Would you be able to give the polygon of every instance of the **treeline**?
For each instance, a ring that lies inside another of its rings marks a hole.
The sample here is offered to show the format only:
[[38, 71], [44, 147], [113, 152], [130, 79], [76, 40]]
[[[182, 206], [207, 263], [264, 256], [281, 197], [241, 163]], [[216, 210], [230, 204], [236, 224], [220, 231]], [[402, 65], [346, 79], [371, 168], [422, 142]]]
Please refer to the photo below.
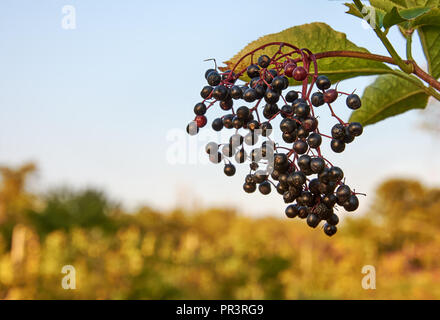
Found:
[[[440, 298], [440, 189], [428, 188], [415, 181], [399, 179], [387, 181], [378, 188], [370, 211], [365, 215], [344, 220], [338, 233], [329, 239], [321, 232], [314, 232], [298, 220], [245, 217], [232, 210], [221, 208], [188, 212], [177, 210], [170, 212], [158, 212], [146, 207], [133, 212], [125, 212], [104, 194], [95, 190], [55, 190], [39, 196], [27, 191], [26, 183], [36, 166], [30, 164], [17, 169], [1, 168], [0, 203], [0, 299], [51, 299], [56, 298], [71, 299], [299, 299]], [[64, 290], [61, 285], [61, 268], [71, 264], [76, 270], [76, 290]], [[366, 290], [361, 287], [362, 269], [366, 264], [376, 268], [376, 290]]]

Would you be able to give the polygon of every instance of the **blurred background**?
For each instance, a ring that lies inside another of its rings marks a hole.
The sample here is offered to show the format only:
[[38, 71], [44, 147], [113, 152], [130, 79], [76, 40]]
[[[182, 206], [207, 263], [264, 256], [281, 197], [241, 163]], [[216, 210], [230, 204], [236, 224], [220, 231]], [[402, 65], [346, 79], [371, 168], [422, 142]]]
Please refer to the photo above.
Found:
[[[363, 135], [342, 154], [331, 154], [328, 159], [343, 168], [349, 184], [367, 195], [356, 213], [342, 213], [338, 234], [331, 238], [299, 221], [285, 219], [283, 200], [274, 192], [268, 196], [243, 193], [244, 168], [231, 178], [223, 175], [223, 168], [200, 158], [204, 145], [213, 138], [208, 134], [190, 138], [185, 135], [186, 124], [193, 118], [192, 110], [204, 82], [204, 72], [213, 65], [203, 59], [216, 58], [219, 63], [228, 59], [250, 42], [263, 35], [280, 31], [292, 26], [317, 21], [325, 22], [357, 44], [379, 54], [388, 54], [368, 26], [346, 13], [342, 1], [277, 1], [277, 9], [266, 10], [267, 1], [178, 2], [55, 0], [5, 0], [0, 3], [0, 299], [237, 299], [359, 299], [440, 298], [440, 197], [439, 104], [433, 103], [424, 111], [412, 111], [365, 128]], [[341, 91], [361, 93], [374, 77], [361, 77], [339, 83]], [[75, 266], [77, 290], [64, 290], [61, 285], [63, 265]], [[376, 290], [364, 290], [361, 285], [363, 265], [376, 267]], [[389, 37], [401, 53], [405, 51], [403, 39], [395, 29]], [[63, 23], [73, 7], [76, 22], [73, 29], [66, 29]], [[424, 57], [415, 38], [414, 58], [423, 66]], [[349, 111], [342, 103], [336, 113], [347, 120]], [[323, 117], [319, 125], [330, 129], [332, 121]]]

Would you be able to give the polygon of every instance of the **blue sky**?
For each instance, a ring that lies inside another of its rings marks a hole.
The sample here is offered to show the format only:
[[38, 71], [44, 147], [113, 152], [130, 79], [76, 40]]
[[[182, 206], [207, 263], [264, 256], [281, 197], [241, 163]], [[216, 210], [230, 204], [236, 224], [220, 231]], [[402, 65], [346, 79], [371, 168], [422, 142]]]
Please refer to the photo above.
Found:
[[[171, 143], [166, 137], [172, 129], [183, 129], [193, 116], [192, 108], [199, 99], [199, 92], [204, 83], [203, 72], [212, 65], [202, 60], [213, 57], [220, 62], [228, 59], [249, 42], [263, 35], [280, 31], [291, 26], [317, 21], [325, 22], [337, 30], [346, 32], [349, 39], [375, 53], [387, 54], [371, 30], [364, 28], [359, 20], [344, 13], [343, 1], [278, 1], [276, 6], [265, 1], [179, 1], [43, 0], [37, 1], [3, 0], [0, 4], [0, 163], [13, 166], [31, 160], [38, 164], [40, 171], [34, 187], [40, 190], [67, 184], [77, 187], [93, 186], [105, 190], [114, 198], [131, 207], [144, 204], [159, 208], [169, 208], [179, 204], [190, 206], [228, 205], [238, 207], [248, 214], [280, 213], [285, 207], [280, 197], [274, 193], [266, 197], [258, 194], [248, 195], [241, 190], [244, 171], [232, 178], [226, 178], [220, 166], [195, 164], [173, 165], [167, 162], [166, 155]], [[332, 154], [328, 157], [343, 167], [350, 184], [370, 195], [362, 201], [362, 210], [372, 201], [375, 186], [388, 177], [397, 176], [417, 177], [429, 184], [437, 184], [440, 178], [439, 151], [433, 139], [416, 128], [420, 118], [417, 110], [366, 128], [364, 134], [342, 154]], [[72, 5], [76, 8], [77, 29], [66, 30], [61, 27], [64, 5]], [[374, 78], [364, 77], [342, 82], [340, 90], [361, 92]], [[400, 52], [404, 52], [404, 43], [397, 31], [392, 31], [389, 36]], [[423, 57], [415, 40], [415, 59], [422, 61]], [[350, 112], [341, 105], [338, 114], [347, 119]], [[333, 122], [322, 120], [321, 125], [329, 129]], [[410, 152], [409, 146], [418, 146], [418, 153]]]

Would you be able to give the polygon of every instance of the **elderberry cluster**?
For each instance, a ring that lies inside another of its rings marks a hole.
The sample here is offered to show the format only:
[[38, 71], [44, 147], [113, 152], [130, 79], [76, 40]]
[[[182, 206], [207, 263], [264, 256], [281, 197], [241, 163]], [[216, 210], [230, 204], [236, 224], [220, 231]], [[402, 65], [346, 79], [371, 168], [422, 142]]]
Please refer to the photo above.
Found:
[[[224, 162], [224, 173], [228, 176], [232, 176], [237, 172], [233, 161], [239, 164], [248, 162], [250, 169], [244, 180], [243, 188], [248, 194], [257, 190], [264, 195], [268, 195], [274, 187], [288, 205], [285, 211], [287, 218], [304, 218], [310, 227], [315, 228], [324, 220], [323, 230], [329, 237], [336, 233], [339, 220], [337, 213], [338, 206], [342, 206], [346, 211], [355, 211], [359, 205], [357, 194], [345, 183], [344, 174], [341, 168], [333, 165], [322, 155], [320, 148], [324, 138], [329, 138], [332, 151], [338, 153], [343, 152], [346, 146], [363, 133], [362, 124], [356, 122], [345, 123], [335, 114], [331, 105], [342, 95], [346, 95], [346, 105], [353, 110], [361, 108], [361, 101], [358, 95], [341, 92], [331, 88], [331, 81], [324, 75], [318, 75], [316, 59], [309, 50], [297, 48], [286, 43], [278, 44], [280, 48], [272, 57], [262, 54], [254, 64], [253, 60], [254, 53], [272, 44], [265, 45], [249, 53], [249, 64], [237, 71], [237, 64], [233, 69], [222, 72], [215, 69], [208, 69], [205, 74], [207, 85], [203, 87], [200, 93], [203, 100], [194, 106], [195, 119], [188, 124], [187, 131], [190, 135], [194, 135], [207, 124], [206, 112], [216, 103], [227, 113], [212, 120], [211, 125], [215, 131], [232, 130], [229, 140], [221, 143], [209, 142], [205, 149], [211, 162], [216, 163]], [[320, 132], [314, 108], [318, 108], [327, 104], [331, 114], [338, 121], [331, 129], [331, 135], [326, 135]], [[287, 147], [277, 143], [273, 137], [273, 123], [276, 118], [280, 118], [279, 127], [282, 133], [282, 141]], [[302, 82], [302, 91], [288, 90], [289, 84]], [[247, 77], [250, 81], [238, 84], [238, 80]], [[292, 50], [287, 54], [281, 51], [286, 47]], [[310, 65], [314, 65], [314, 73], [310, 72]], [[312, 94], [315, 84], [318, 90]]]

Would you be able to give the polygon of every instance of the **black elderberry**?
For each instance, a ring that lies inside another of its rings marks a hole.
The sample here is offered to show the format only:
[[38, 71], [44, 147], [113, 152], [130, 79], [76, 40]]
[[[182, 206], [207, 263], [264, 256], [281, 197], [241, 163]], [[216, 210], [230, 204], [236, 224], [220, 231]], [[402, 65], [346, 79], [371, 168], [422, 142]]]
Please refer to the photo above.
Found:
[[310, 134], [307, 139], [307, 142], [310, 148], [317, 148], [321, 145], [322, 141], [322, 138], [320, 134], [314, 132]]
[[249, 130], [253, 131], [257, 129], [259, 129], [260, 125], [258, 121], [254, 120], [250, 120], [252, 121], [248, 122], [247, 127]]
[[322, 199], [322, 203], [323, 203], [329, 208], [333, 208], [337, 201], [337, 197], [332, 193], [329, 194], [326, 194]]
[[219, 73], [215, 70], [208, 73], [207, 78], [206, 78], [209, 85], [212, 86], [217, 86], [219, 85], [221, 81], [221, 77]]
[[359, 201], [356, 195], [351, 195], [345, 202], [343, 205], [344, 209], [347, 211], [355, 211], [359, 206]]
[[255, 192], [256, 188], [256, 184], [254, 183], [245, 183], [244, 185], [243, 183], [243, 188], [246, 193], [251, 193]]
[[228, 91], [226, 87], [222, 85], [218, 85], [213, 89], [212, 94], [213, 98], [217, 100], [224, 100], [226, 99], [228, 95]]
[[268, 176], [267, 172], [263, 170], [259, 170], [255, 172], [254, 177], [254, 181], [259, 184], [267, 180]]
[[311, 206], [313, 203], [313, 197], [311, 192], [307, 191], [303, 191], [300, 196], [297, 200], [297, 201], [300, 205]]
[[230, 114], [228, 114], [223, 117], [223, 123], [224, 127], [229, 129], [233, 128], [233, 124], [232, 122], [234, 118], [234, 115]]
[[297, 137], [295, 132], [290, 133], [286, 132], [283, 132], [282, 137], [283, 141], [287, 143], [293, 143], [296, 139]]
[[343, 140], [344, 143], [348, 144], [354, 141], [355, 137], [356, 136], [351, 135], [351, 133], [349, 131], [348, 127], [345, 127], [345, 134]]
[[271, 60], [269, 56], [265, 55], [263, 55], [258, 58], [258, 65], [262, 68], [267, 68], [269, 65]]
[[341, 168], [334, 166], [330, 168], [329, 173], [329, 177], [330, 181], [337, 182], [342, 180], [344, 176], [344, 174]]
[[256, 90], [252, 88], [248, 88], [244, 93], [243, 98], [246, 102], [252, 102], [256, 100], [257, 98], [257, 94]]
[[293, 145], [293, 147], [294, 151], [298, 154], [303, 154], [307, 152], [308, 148], [308, 146], [306, 142], [302, 140], [297, 140]]
[[331, 83], [328, 77], [324, 75], [321, 75], [317, 77], [316, 82], [316, 86], [321, 90], [326, 90], [330, 88], [331, 84]]
[[317, 216], [322, 220], [326, 220], [327, 219], [331, 216], [332, 212], [331, 211], [325, 204], [321, 203], [319, 203], [316, 207], [314, 211]]
[[274, 78], [278, 75], [277, 71], [274, 69], [269, 69], [271, 70], [267, 70], [267, 72], [265, 74], [264, 78], [265, 82], [269, 83], [270, 84]]
[[332, 213], [329, 218], [326, 219], [327, 223], [327, 224], [335, 226], [339, 223], [339, 218], [336, 214]]
[[319, 173], [323, 171], [325, 167], [325, 163], [324, 159], [320, 157], [315, 157], [317, 158], [312, 158], [310, 163], [310, 167], [313, 173]]
[[264, 195], [266, 195], [270, 193], [271, 191], [271, 184], [267, 181], [263, 181], [265, 182], [260, 183], [258, 189], [259, 187], [259, 191]]
[[324, 99], [324, 95], [320, 92], [316, 92], [312, 94], [311, 98], [311, 102], [313, 106], [317, 107], [321, 106], [325, 103]]
[[320, 182], [319, 181], [317, 178], [311, 179], [308, 185], [309, 190], [314, 194], [320, 194], [319, 187]]
[[297, 127], [297, 125], [295, 121], [291, 119], [287, 118], [284, 118], [280, 123], [280, 128], [283, 133], [285, 132], [290, 133], [296, 129]]
[[299, 187], [301, 187], [306, 181], [306, 177], [304, 173], [300, 171], [296, 171], [290, 175], [289, 176], [287, 180], [288, 184], [292, 186]]
[[308, 104], [306, 103], [301, 103], [297, 105], [294, 110], [295, 114], [299, 117], [306, 117], [308, 116], [310, 112], [310, 108]]
[[308, 217], [309, 213], [309, 209], [307, 207], [303, 206], [299, 206], [298, 209], [298, 217], [302, 219], [304, 219]]
[[274, 104], [279, 101], [279, 93], [274, 90], [270, 89], [267, 89], [264, 97], [265, 101], [270, 104]]
[[224, 173], [228, 176], [233, 176], [235, 174], [236, 170], [235, 166], [232, 164], [226, 164], [224, 168]]
[[333, 225], [326, 223], [324, 226], [324, 233], [329, 236], [333, 236], [337, 231], [337, 227]]
[[287, 93], [285, 96], [286, 101], [291, 103], [298, 99], [299, 96], [297, 91], [292, 90], [288, 92]]
[[331, 148], [334, 152], [339, 153], [343, 152], [345, 149], [345, 145], [344, 141], [337, 139], [332, 139], [331, 142]]
[[298, 214], [298, 206], [293, 204], [286, 207], [285, 212], [286, 216], [289, 218], [295, 218]]
[[310, 227], [315, 228], [316, 228], [321, 220], [316, 214], [312, 213], [310, 213], [307, 217], [307, 223]]
[[[289, 189], [290, 188], [286, 185], [282, 183], [278, 183], [276, 187], [278, 193], [282, 195], [284, 195]], [[290, 201], [291, 202], [295, 201], [294, 200]]]
[[216, 131], [221, 131], [223, 128], [223, 122], [221, 118], [217, 118], [212, 121], [212, 128]]
[[206, 71], [204, 76], [206, 80], [208, 79], [208, 75], [212, 72], [217, 70], [214, 69], [209, 69]]
[[351, 94], [347, 96], [346, 100], [346, 104], [350, 109], [355, 110], [360, 108], [361, 106], [361, 100], [357, 94]]
[[281, 109], [281, 113], [283, 118], [287, 117], [288, 116], [292, 116], [293, 114], [293, 107], [289, 105], [284, 105]]
[[363, 130], [363, 129], [362, 125], [358, 122], [351, 122], [348, 127], [348, 131], [354, 136], [360, 136], [362, 134]]
[[258, 169], [259, 167], [258, 163], [254, 162], [251, 162], [249, 166], [250, 166], [250, 169], [254, 171]]
[[257, 65], [253, 64], [254, 65], [250, 65], [247, 69], [247, 74], [251, 79], [255, 77], [259, 77], [260, 73], [260, 69]]
[[338, 123], [333, 126], [331, 130], [331, 134], [334, 139], [343, 139], [345, 135], [345, 127], [341, 124]]
[[351, 195], [351, 190], [349, 186], [345, 185], [342, 185], [338, 187], [336, 191], [336, 196], [339, 202], [344, 203]]
[[278, 76], [273, 79], [271, 84], [273, 88], [273, 89], [278, 90], [283, 90], [285, 85], [285, 81], [283, 77], [282, 76]]
[[211, 86], [207, 86], [203, 87], [200, 93], [200, 94], [203, 99], [207, 99], [210, 95], [213, 90], [213, 87]]

